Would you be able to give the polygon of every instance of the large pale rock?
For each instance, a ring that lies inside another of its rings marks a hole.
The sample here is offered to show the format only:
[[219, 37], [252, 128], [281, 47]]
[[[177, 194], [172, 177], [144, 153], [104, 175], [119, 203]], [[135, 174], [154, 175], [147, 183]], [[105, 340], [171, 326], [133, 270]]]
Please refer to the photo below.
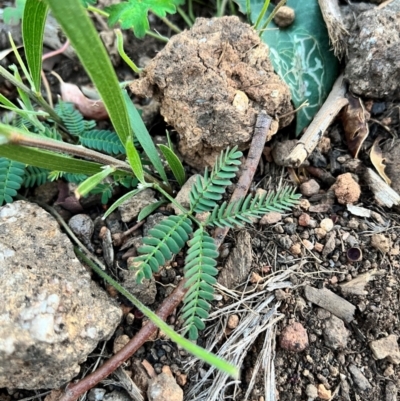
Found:
[[89, 274], [75, 256], [72, 245], [65, 234], [60, 231], [58, 224], [50, 215], [37, 205], [21, 201], [0, 208], [0, 312], [0, 387], [22, 388], [26, 389], [55, 388], [72, 379], [80, 370], [79, 363], [83, 362], [100, 341], [107, 339], [113, 333], [121, 318], [121, 311], [91, 279]]

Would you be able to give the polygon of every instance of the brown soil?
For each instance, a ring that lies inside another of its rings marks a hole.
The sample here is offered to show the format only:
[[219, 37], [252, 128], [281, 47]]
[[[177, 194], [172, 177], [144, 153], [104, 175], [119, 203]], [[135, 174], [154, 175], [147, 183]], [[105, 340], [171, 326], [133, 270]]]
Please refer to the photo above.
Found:
[[192, 29], [172, 37], [166, 46], [146, 67], [140, 79], [133, 82], [131, 89], [134, 94], [144, 97], [156, 96], [162, 105], [160, 111], [167, 123], [174, 127], [180, 135], [179, 150], [187, 163], [192, 166], [199, 168], [214, 164], [216, 158], [223, 149], [237, 145], [242, 149], [247, 148], [251, 138], [256, 117], [260, 110], [266, 110], [274, 119], [269, 135], [269, 139], [277, 132], [278, 128], [288, 125], [293, 118], [289, 89], [274, 72], [268, 57], [268, 47], [262, 43], [256, 32], [248, 25], [239, 21], [238, 17], [224, 17], [216, 19], [198, 19]]

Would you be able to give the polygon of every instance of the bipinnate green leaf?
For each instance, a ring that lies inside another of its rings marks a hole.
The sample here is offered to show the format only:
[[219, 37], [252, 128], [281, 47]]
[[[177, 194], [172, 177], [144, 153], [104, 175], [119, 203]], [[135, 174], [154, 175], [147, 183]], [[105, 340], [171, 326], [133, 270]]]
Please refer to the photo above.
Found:
[[21, 186], [24, 178], [25, 172], [25, 165], [21, 163], [13, 161], [3, 157], [0, 157], [0, 207], [4, 202], [8, 203], [12, 202], [14, 197], [17, 195], [17, 191]]
[[216, 268], [217, 263], [218, 251], [213, 239], [201, 227], [194, 233], [193, 237], [189, 242], [189, 247], [185, 261], [185, 267], [184, 267], [186, 282], [185, 287], [189, 289], [184, 298], [184, 306], [180, 315], [184, 322], [184, 332], [188, 334], [189, 339], [194, 340], [198, 339], [198, 330], [203, 330], [205, 326], [203, 319], [208, 319], [208, 312], [211, 306], [209, 301], [213, 300], [213, 295], [214, 291], [213, 286], [216, 282], [216, 276], [218, 272]]
[[143, 238], [143, 245], [137, 249], [138, 253], [142, 254], [134, 259], [130, 268], [136, 271], [136, 277], [138, 284], [145, 278], [150, 279], [153, 273], [158, 271], [159, 267], [165, 264], [167, 260], [171, 259], [173, 255], [178, 253], [182, 249], [192, 232], [192, 222], [184, 215], [178, 216], [169, 216], [149, 231], [150, 236]]
[[[272, 21], [260, 37], [270, 48], [270, 58], [276, 72], [289, 86], [294, 104], [297, 109], [305, 102], [309, 103], [306, 107], [302, 107], [297, 113], [296, 131], [297, 135], [309, 124], [322, 105], [329, 93], [339, 73], [337, 60], [330, 45], [328, 33], [317, 0], [288, 0], [287, 5], [295, 10], [295, 19], [293, 24], [286, 28], [280, 28]], [[250, 0], [251, 16], [251, 21], [255, 23], [264, 3], [264, 0]], [[246, 11], [246, 0], [235, 0], [239, 5], [242, 12]], [[267, 15], [273, 10], [274, 6], [270, 5]]]
[[181, 162], [177, 156], [172, 149], [164, 145], [160, 144], [159, 147], [164, 156], [167, 161], [170, 168], [174, 176], [178, 182], [180, 186], [183, 186], [186, 180], [186, 175], [185, 170]]
[[106, 50], [86, 10], [82, 5], [80, 0], [43, 0], [49, 5], [50, 9], [62, 28], [75, 50], [86, 71], [92, 80], [97, 89], [106, 108], [114, 128], [122, 143], [125, 144], [127, 139], [131, 133], [130, 123], [125, 103], [119, 85], [117, 77]]
[[139, 113], [135, 107], [129, 96], [125, 90], [122, 91], [128, 113], [130, 121], [131, 127], [136, 138], [142, 147], [147, 156], [150, 160], [156, 170], [163, 180], [167, 183], [168, 181], [162, 162], [152, 139]]
[[47, 4], [40, 0], [26, 0], [22, 21], [22, 34], [26, 59], [33, 83], [34, 87], [33, 89], [40, 94], [42, 60], [43, 44], [43, 37], [48, 8]]
[[78, 199], [82, 196], [86, 196], [91, 191], [107, 177], [114, 172], [115, 172], [115, 167], [111, 166], [104, 166], [104, 168], [98, 173], [89, 177], [83, 182], [82, 182], [74, 192], [77, 199]]
[[129, 0], [127, 1], [122, 1], [105, 8], [105, 11], [109, 13], [109, 25], [112, 26], [119, 22], [122, 29], [126, 29], [133, 28], [136, 37], [141, 38], [145, 36], [146, 32], [149, 28], [148, 15], [149, 10], [160, 17], [165, 17], [167, 13], [174, 14], [178, 5], [182, 4], [183, 0]]

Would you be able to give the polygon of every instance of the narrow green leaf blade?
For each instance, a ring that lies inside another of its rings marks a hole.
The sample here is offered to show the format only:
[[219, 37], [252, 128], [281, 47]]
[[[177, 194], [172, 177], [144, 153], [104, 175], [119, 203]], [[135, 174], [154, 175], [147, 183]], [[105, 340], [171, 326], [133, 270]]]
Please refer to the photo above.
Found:
[[147, 217], [154, 211], [157, 209], [163, 204], [167, 203], [168, 202], [164, 199], [159, 201], [158, 201], [144, 207], [140, 212], [137, 218], [137, 222], [139, 222]]
[[43, 38], [45, 24], [48, 11], [48, 5], [40, 0], [27, 0], [24, 9], [22, 21], [22, 32], [25, 54], [28, 66], [33, 82], [35, 91], [40, 93], [42, 60]]
[[45, 0], [77, 53], [79, 58], [88, 74], [96, 87], [103, 101], [116, 132], [124, 145], [131, 132], [129, 119], [124, 99], [114, 70], [109, 57], [102, 42], [101, 41], [95, 28], [80, 0]]
[[25, 164], [50, 170], [62, 171], [73, 174], [79, 174], [92, 175], [98, 173], [104, 165], [96, 163], [77, 159], [63, 155], [33, 148], [24, 147], [10, 144], [0, 145], [0, 156], [5, 157], [12, 160], [21, 162]]
[[119, 206], [128, 199], [136, 195], [145, 189], [145, 187], [142, 187], [129, 192], [121, 197], [115, 202], [111, 205], [104, 215], [102, 219], [104, 220]]
[[143, 184], [145, 184], [144, 174], [143, 169], [142, 163], [138, 152], [133, 143], [132, 137], [128, 137], [125, 146], [126, 151], [128, 160], [130, 165], [131, 166], [134, 173], [138, 180]]
[[76, 190], [75, 191], [75, 195], [78, 200], [81, 196], [85, 196], [99, 184], [108, 176], [114, 172], [116, 168], [111, 166], [107, 166], [104, 168], [98, 173], [88, 178], [80, 184]]
[[180, 186], [183, 186], [186, 180], [186, 174], [183, 166], [181, 162], [177, 156], [173, 151], [173, 150], [168, 147], [164, 145], [160, 144], [159, 147], [164, 156], [167, 161], [170, 168], [174, 176], [177, 180]]
[[150, 135], [142, 119], [139, 114], [128, 95], [124, 89], [123, 94], [125, 103], [128, 113], [131, 127], [133, 131], [135, 136], [158, 173], [165, 182], [169, 182], [168, 181], [163, 165], [156, 148]]

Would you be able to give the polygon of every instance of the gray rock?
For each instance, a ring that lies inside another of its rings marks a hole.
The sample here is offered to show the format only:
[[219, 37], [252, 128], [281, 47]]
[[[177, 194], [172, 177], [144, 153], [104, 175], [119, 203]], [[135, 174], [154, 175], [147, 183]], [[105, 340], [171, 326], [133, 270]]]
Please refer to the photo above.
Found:
[[397, 401], [397, 388], [394, 382], [388, 381], [385, 388], [385, 401]]
[[149, 235], [149, 230], [151, 230], [153, 228], [163, 220], [167, 218], [167, 216], [161, 213], [154, 213], [147, 218], [146, 221], [143, 226], [143, 236], [145, 237]]
[[218, 278], [218, 283], [228, 288], [233, 288], [246, 279], [251, 269], [252, 261], [252, 253], [251, 236], [247, 230], [243, 230], [238, 233], [235, 249], [233, 248], [228, 257], [224, 268], [221, 272]]
[[[146, 279], [143, 279], [142, 283], [138, 284], [136, 281], [136, 270], [123, 270], [122, 272], [123, 286], [135, 297], [139, 299], [142, 303], [146, 305], [150, 305], [154, 303], [157, 292], [155, 281], [153, 275], [150, 280]], [[130, 257], [128, 260], [128, 266], [132, 265], [132, 260]]]
[[[178, 203], [182, 205], [183, 207], [188, 208], [190, 207], [190, 198], [189, 196], [190, 192], [198, 177], [202, 180], [203, 177], [199, 174], [195, 174], [188, 178], [188, 179], [182, 187], [176, 196], [175, 199]], [[174, 211], [178, 215], [183, 213], [180, 208], [179, 208], [175, 205], [172, 202], [171, 206]]]
[[354, 364], [350, 364], [348, 368], [356, 385], [361, 391], [365, 391], [371, 389], [372, 387], [371, 385], [360, 369], [355, 365]]
[[340, 319], [333, 315], [325, 321], [325, 327], [323, 333], [326, 345], [331, 348], [335, 350], [342, 349], [346, 348], [349, 335], [348, 331], [345, 327], [344, 322]]
[[154, 196], [155, 192], [148, 188], [135, 196], [131, 197], [121, 204], [118, 208], [121, 214], [121, 218], [123, 222], [128, 223], [132, 221], [140, 212], [144, 207], [149, 205], [157, 201]]
[[396, 364], [400, 364], [400, 353], [397, 341], [397, 336], [393, 334], [378, 340], [371, 341], [369, 345], [375, 358], [378, 359], [382, 359], [387, 358], [389, 362]]
[[306, 388], [306, 394], [308, 398], [308, 401], [312, 401], [316, 399], [318, 396], [318, 390], [316, 386], [312, 384], [308, 384]]
[[102, 341], [110, 337], [119, 323], [122, 315], [120, 308], [91, 279], [89, 274], [75, 256], [72, 245], [65, 234], [60, 231], [58, 224], [48, 213], [35, 204], [20, 201], [0, 207], [0, 283], [2, 290], [0, 296], [0, 387], [28, 389], [58, 388], [78, 374], [80, 369], [79, 364], [85, 361], [89, 353]]
[[361, 13], [356, 20], [348, 41], [348, 60], [346, 65], [345, 74], [350, 84], [351, 91], [361, 96], [378, 99], [400, 99], [400, 92], [398, 84], [400, 80], [400, 38], [398, 34], [400, 30], [400, 19], [394, 16], [400, 12], [400, 1], [394, 1], [382, 8], [375, 7], [371, 10]]
[[89, 215], [83, 214], [78, 214], [70, 218], [68, 222], [69, 226], [74, 233], [88, 248], [92, 250], [93, 248], [91, 244], [91, 240], [94, 230], [94, 224]]

